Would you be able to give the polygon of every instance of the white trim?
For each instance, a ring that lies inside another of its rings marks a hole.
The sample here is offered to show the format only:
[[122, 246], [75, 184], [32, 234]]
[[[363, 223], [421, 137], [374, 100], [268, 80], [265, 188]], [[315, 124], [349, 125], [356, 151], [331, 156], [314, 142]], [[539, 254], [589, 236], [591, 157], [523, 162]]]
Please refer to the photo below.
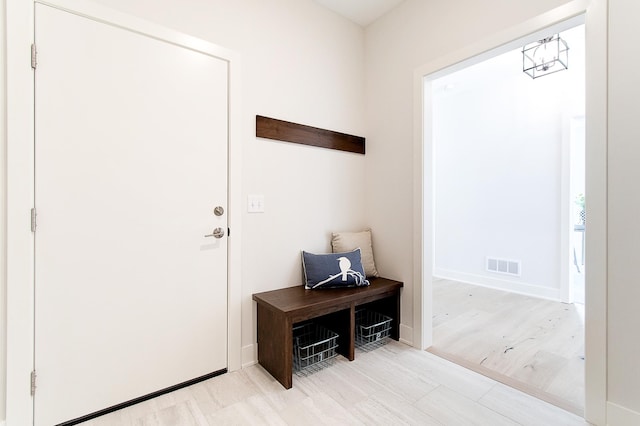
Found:
[[[29, 47], [33, 40], [34, 3], [22, 0], [6, 0], [7, 68], [7, 238], [7, 292], [12, 296], [7, 302], [7, 411], [6, 421], [10, 424], [33, 424], [33, 400], [30, 396], [28, 377], [33, 367], [33, 241], [27, 212], [33, 207], [33, 107], [33, 75], [30, 65]], [[229, 224], [233, 234], [229, 237], [228, 258], [228, 346], [227, 363], [230, 372], [242, 367], [241, 324], [242, 198], [241, 194], [242, 160], [241, 58], [237, 53], [208, 42], [83, 0], [42, 0], [37, 2], [191, 49], [225, 60], [229, 65]]]
[[640, 425], [640, 413], [639, 413], [627, 408], [611, 402], [607, 402], [607, 425], [613, 426], [636, 425]]
[[230, 50], [209, 42], [168, 28], [133, 16], [122, 13], [99, 4], [83, 0], [34, 0], [35, 3], [49, 6], [64, 11], [98, 22], [117, 27], [156, 39], [190, 49], [228, 61], [238, 57], [236, 53]]
[[434, 60], [416, 69], [414, 73], [414, 237], [413, 245], [414, 253], [414, 302], [414, 346], [423, 349], [432, 344], [432, 287], [433, 249], [426, 244], [432, 244], [433, 179], [432, 154], [432, 144], [429, 132], [424, 132], [431, 113], [424, 105], [424, 99], [430, 92], [430, 83], [424, 79], [427, 75], [433, 77], [444, 70], [450, 72], [471, 58], [481, 61], [494, 49], [535, 35], [543, 30], [556, 25], [577, 25], [576, 19], [585, 19], [587, 58], [586, 64], [587, 82], [586, 86], [587, 106], [587, 171], [586, 182], [589, 201], [587, 212], [590, 227], [586, 243], [588, 269], [586, 279], [587, 284], [586, 330], [586, 419], [595, 424], [604, 425], [606, 413], [606, 371], [607, 249], [606, 204], [607, 134], [607, 0], [575, 0], [516, 26], [506, 29], [466, 47]]
[[229, 105], [229, 157], [228, 170], [229, 198], [228, 202], [229, 210], [228, 226], [231, 233], [228, 238], [228, 371], [234, 371], [240, 369], [242, 365], [241, 337], [242, 327], [242, 315], [241, 311], [242, 301], [242, 226], [243, 211], [242, 180], [243, 151], [242, 136], [243, 127], [242, 122], [242, 61], [240, 55], [234, 52], [229, 52]]
[[608, 0], [592, 0], [587, 10], [585, 27], [586, 65], [586, 171], [585, 175], [586, 193], [589, 197], [586, 207], [586, 214], [589, 219], [589, 229], [586, 233], [586, 245], [585, 262], [587, 266], [585, 274], [585, 403], [585, 418], [590, 422], [597, 425], [606, 425], [607, 377], [607, 313], [608, 305], [607, 288], [608, 284], [607, 223], [608, 202], [607, 198], [608, 124]]
[[244, 368], [257, 364], [258, 360], [257, 355], [257, 350], [258, 344], [257, 343], [248, 345], [242, 347], [242, 368]]
[[32, 399], [30, 395], [29, 377], [33, 364], [33, 240], [27, 213], [33, 206], [33, 75], [30, 66], [29, 47], [33, 40], [33, 2], [21, 0], [6, 0], [6, 44], [7, 60], [6, 64], [7, 128], [7, 254], [7, 318], [6, 423], [13, 425], [27, 425], [32, 423]]
[[493, 289], [501, 290], [533, 297], [541, 298], [556, 301], [560, 301], [560, 289], [556, 288], [542, 287], [534, 284], [495, 277], [491, 277], [439, 268], [434, 269], [433, 277], [452, 280], [465, 283]]
[[[431, 85], [424, 84], [424, 78], [425, 72], [420, 68], [414, 71], [414, 95], [413, 99], [414, 121], [413, 168], [414, 174], [413, 213], [413, 320], [413, 345], [417, 348], [423, 350], [432, 345], [432, 333], [431, 320], [433, 312], [430, 300], [432, 292], [431, 279], [433, 272], [433, 264], [432, 255], [426, 253], [433, 253], [433, 220], [427, 221], [427, 212], [432, 212], [433, 185], [424, 185], [424, 182], [433, 182], [434, 176], [432, 164], [433, 160], [433, 144], [428, 143], [428, 149], [424, 147], [423, 140], [425, 139], [424, 124], [431, 121], [431, 105], [425, 105], [424, 99], [430, 97]], [[430, 242], [431, 246], [427, 248], [425, 242]]]
[[[7, 300], [6, 259], [6, 243], [7, 233], [6, 222], [6, 172], [6, 131], [6, 104], [4, 101], [6, 98], [6, 83], [5, 67], [0, 65], [0, 170], [4, 170], [0, 174], [0, 349], [0, 420], [0, 426], [5, 426], [4, 420], [6, 416], [6, 376], [7, 372], [6, 355], [7, 330], [6, 317]], [[0, 63], [6, 64], [5, 42], [0, 42]], [[6, 23], [5, 7], [0, 8], [0, 22]]]

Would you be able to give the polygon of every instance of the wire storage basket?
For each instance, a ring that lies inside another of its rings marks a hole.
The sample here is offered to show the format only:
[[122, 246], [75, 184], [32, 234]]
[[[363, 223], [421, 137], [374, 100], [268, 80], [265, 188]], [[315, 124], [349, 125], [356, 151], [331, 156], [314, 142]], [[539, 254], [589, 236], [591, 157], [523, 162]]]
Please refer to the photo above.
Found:
[[317, 371], [327, 366], [332, 358], [336, 357], [338, 344], [337, 342], [339, 335], [334, 332], [314, 323], [306, 323], [293, 328], [293, 343], [294, 357], [293, 368], [296, 373], [303, 375]]
[[364, 309], [356, 311], [356, 337], [355, 341], [356, 347], [365, 350], [372, 350], [387, 343], [391, 333], [392, 318], [374, 311]]

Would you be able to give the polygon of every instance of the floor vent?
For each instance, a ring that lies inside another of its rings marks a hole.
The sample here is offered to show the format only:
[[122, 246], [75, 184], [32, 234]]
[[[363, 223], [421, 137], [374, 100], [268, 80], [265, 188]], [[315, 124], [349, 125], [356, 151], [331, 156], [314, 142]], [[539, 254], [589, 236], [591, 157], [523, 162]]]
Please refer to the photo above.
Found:
[[486, 263], [487, 271], [517, 276], [521, 276], [521, 262], [519, 261], [503, 259], [493, 258], [487, 258]]

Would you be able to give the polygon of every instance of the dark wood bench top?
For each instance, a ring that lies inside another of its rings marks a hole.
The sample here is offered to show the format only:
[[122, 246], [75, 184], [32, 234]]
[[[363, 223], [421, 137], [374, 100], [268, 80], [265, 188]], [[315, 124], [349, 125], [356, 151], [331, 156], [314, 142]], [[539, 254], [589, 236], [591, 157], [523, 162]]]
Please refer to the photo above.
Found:
[[265, 307], [284, 313], [287, 317], [297, 317], [305, 314], [311, 310], [315, 311], [327, 309], [338, 309], [349, 305], [354, 302], [357, 304], [366, 303], [370, 297], [376, 299], [385, 294], [397, 293], [404, 283], [384, 278], [372, 278], [368, 287], [337, 288], [314, 290], [306, 290], [303, 285], [253, 294], [253, 300]]

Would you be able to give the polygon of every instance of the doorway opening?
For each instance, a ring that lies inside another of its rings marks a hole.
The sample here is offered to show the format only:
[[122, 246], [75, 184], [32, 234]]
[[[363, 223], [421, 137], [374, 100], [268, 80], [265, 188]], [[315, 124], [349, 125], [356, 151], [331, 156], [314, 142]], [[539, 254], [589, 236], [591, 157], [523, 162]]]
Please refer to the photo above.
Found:
[[433, 344], [430, 351], [580, 415], [584, 415], [584, 231], [585, 169], [584, 146], [585, 105], [584, 24], [567, 22], [518, 42], [522, 45], [558, 33], [570, 46], [570, 69], [534, 80], [522, 72], [522, 48], [502, 47], [487, 54], [429, 76], [425, 79], [425, 109], [431, 116], [433, 182], [426, 182], [433, 190], [433, 258], [424, 260], [433, 264]]

